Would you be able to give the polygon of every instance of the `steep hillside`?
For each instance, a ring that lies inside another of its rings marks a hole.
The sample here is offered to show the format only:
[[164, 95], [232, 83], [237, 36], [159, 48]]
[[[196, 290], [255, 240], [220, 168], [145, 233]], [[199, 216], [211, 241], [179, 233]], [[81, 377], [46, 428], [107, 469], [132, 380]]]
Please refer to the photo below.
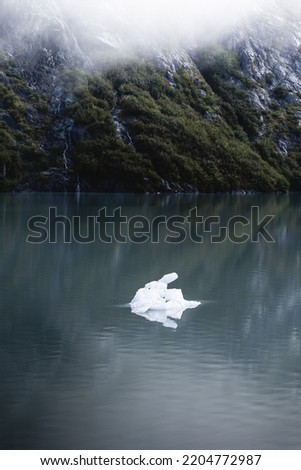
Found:
[[2, 0], [3, 12], [0, 25], [0, 68], [0, 190], [71, 191], [236, 191], [281, 191], [301, 189], [301, 30], [298, 16], [280, 7], [259, 14], [217, 40], [182, 48], [152, 46], [149, 50], [130, 51], [124, 39], [105, 27], [82, 28], [72, 19], [67, 20], [56, 1], [48, 1], [39, 9], [36, 2], [27, 1], [26, 15], [21, 18], [16, 1], [12, 3]]

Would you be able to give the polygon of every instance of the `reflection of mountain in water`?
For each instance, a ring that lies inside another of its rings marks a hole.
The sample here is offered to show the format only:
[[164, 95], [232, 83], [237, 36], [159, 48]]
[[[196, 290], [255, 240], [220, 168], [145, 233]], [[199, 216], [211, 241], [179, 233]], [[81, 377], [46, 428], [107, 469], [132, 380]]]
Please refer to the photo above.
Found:
[[[123, 349], [129, 355], [128, 343], [133, 344], [133, 353], [141, 346], [146, 345], [164, 358], [169, 348], [189, 359], [191, 370], [198, 369], [201, 355], [203, 361], [214, 357], [243, 374], [262, 387], [263, 394], [268, 393], [273, 384], [281, 380], [284, 388], [289, 387], [295, 400], [300, 400], [301, 327], [300, 312], [301, 296], [299, 283], [301, 264], [300, 224], [300, 195], [243, 197], [219, 196], [156, 197], [134, 196], [86, 196], [77, 203], [74, 196], [12, 196], [1, 196], [0, 215], [1, 260], [0, 275], [2, 313], [0, 335], [3, 403], [8, 405], [12, 399], [20, 404], [7, 435], [15, 435], [16, 424], [21, 430], [27, 427], [27, 410], [35, 405], [37, 414], [45, 400], [50, 399], [48, 386], [54, 391], [55, 383], [65, 383], [71, 394], [76, 380], [78, 368], [87, 363], [95, 366], [85, 372], [87, 382], [103, 381], [104, 391], [113, 382], [117, 385], [123, 373]], [[62, 244], [33, 246], [26, 245], [26, 224], [29, 217], [35, 214], [47, 214], [49, 205], [57, 205], [59, 214], [80, 214], [83, 219], [105, 205], [115, 208], [121, 206], [127, 215], [140, 213], [152, 219], [157, 214], [186, 215], [191, 207], [198, 206], [200, 214], [206, 216], [219, 214], [224, 221], [234, 214], [248, 215], [252, 205], [260, 205], [261, 214], [276, 214], [276, 219], [270, 229], [277, 242], [269, 245], [265, 243], [236, 245], [226, 242], [220, 245], [196, 245], [188, 240], [180, 245], [156, 244], [116, 244], [66, 245]], [[127, 309], [117, 309], [112, 306], [127, 302], [139, 286], [151, 279], [158, 279], [168, 268], [177, 271], [182, 279], [180, 285], [186, 297], [216, 301], [202, 306], [201, 310], [189, 311], [182, 320], [176, 333], [170, 337], [171, 332], [129, 314]], [[4, 378], [11, 376], [16, 383], [13, 393]], [[94, 375], [97, 368], [101, 377]]]

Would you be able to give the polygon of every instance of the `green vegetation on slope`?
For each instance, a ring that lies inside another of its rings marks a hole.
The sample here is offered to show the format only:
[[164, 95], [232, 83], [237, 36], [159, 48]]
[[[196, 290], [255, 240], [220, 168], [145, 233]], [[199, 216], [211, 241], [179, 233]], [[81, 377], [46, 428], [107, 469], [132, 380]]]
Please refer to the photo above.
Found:
[[[222, 115], [228, 124], [237, 132], [237, 136], [241, 135], [240, 131], [243, 130], [248, 140], [248, 145], [261, 156], [261, 158], [285, 178], [289, 188], [293, 190], [301, 190], [301, 128], [298, 116], [301, 112], [301, 106], [293, 104], [287, 99], [288, 91], [282, 86], [277, 86], [274, 91], [274, 99], [266, 109], [258, 109], [250, 98], [250, 92], [261, 92], [269, 81], [271, 77], [266, 77], [266, 82], [258, 84], [242, 73], [238, 58], [234, 53], [215, 47], [200, 52], [196, 60], [200, 70], [207, 82], [211, 87], [216, 96], [220, 98]], [[290, 142], [287, 154], [281, 155], [278, 146], [279, 138]]]
[[46, 97], [34, 92], [21, 77], [14, 67], [9, 67], [10, 64], [4, 61], [3, 56], [0, 60], [0, 65], [3, 73], [0, 77], [0, 173], [0, 190], [8, 191], [13, 189], [29, 174], [34, 171], [41, 171], [48, 168], [48, 159], [47, 154], [42, 148], [40, 143], [46, 131], [48, 123], [49, 109]]
[[[1, 152], [0, 159], [0, 189], [9, 190], [27, 181], [32, 174], [42, 174], [51, 166], [63, 166], [61, 144], [47, 136], [50, 129], [59, 128], [59, 121], [68, 118], [74, 121], [68, 158], [73, 162], [70, 171], [79, 176], [83, 189], [98, 191], [189, 191], [195, 189], [206, 192], [239, 190], [282, 191], [301, 188], [301, 155], [298, 140], [301, 134], [296, 117], [296, 109], [285, 102], [280, 105], [276, 97], [272, 107], [261, 112], [252, 105], [248, 92], [259, 86], [240, 71], [239, 60], [235, 55], [219, 48], [200, 54], [196, 61], [199, 70], [179, 70], [173, 77], [174, 82], [170, 83], [164, 71], [145, 61], [122, 65], [92, 76], [80, 71], [67, 71], [61, 79], [65, 94], [72, 97], [58, 116], [51, 108], [49, 97], [33, 92], [23, 79], [6, 64], [6, 81], [0, 82], [0, 93], [2, 121], [0, 125]], [[278, 153], [277, 140], [279, 134], [288, 137], [296, 136], [296, 144], [285, 157]], [[262, 119], [267, 129], [262, 134]]]
[[[244, 128], [237, 121], [233, 127], [223, 118], [221, 107], [223, 103], [212, 91], [200, 74], [192, 75], [183, 70], [175, 74], [176, 87], [171, 86], [163, 72], [146, 63], [137, 63], [108, 71], [104, 78], [96, 77], [90, 78], [86, 87], [77, 93], [77, 102], [71, 109], [72, 116], [78, 124], [84, 126], [85, 136], [75, 147], [75, 156], [80, 174], [92, 184], [105, 178], [126, 176], [137, 191], [139, 188], [139, 175], [151, 180], [156, 185], [162, 178], [174, 190], [181, 188], [188, 190], [192, 187], [208, 192], [238, 189], [266, 191], [285, 190], [289, 185], [288, 181], [267, 162], [263, 160], [250, 143]], [[120, 109], [120, 117], [132, 140], [132, 145], [127, 145], [117, 136], [111, 110], [115, 105]]]

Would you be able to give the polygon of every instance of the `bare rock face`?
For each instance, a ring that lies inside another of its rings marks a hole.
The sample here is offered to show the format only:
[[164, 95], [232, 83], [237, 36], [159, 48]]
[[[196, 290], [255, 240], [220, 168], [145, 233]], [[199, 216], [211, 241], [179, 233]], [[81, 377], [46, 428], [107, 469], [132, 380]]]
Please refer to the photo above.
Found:
[[297, 141], [300, 145], [300, 132], [282, 132], [275, 127], [272, 136], [267, 125], [267, 116], [276, 109], [289, 119], [293, 120], [297, 129], [301, 103], [301, 9], [294, 4], [293, 9], [289, 1], [286, 6], [283, 2], [275, 1], [270, 3], [270, 8], [259, 9], [257, 14], [221, 39], [220, 44], [230, 53], [235, 53], [239, 59], [240, 71], [249, 80], [246, 82], [242, 81], [235, 76], [231, 77], [232, 82], [247, 93], [250, 105], [260, 113], [260, 129], [258, 136], [270, 135], [275, 143], [280, 156], [287, 157], [289, 150], [294, 148]]
[[239, 54], [242, 71], [258, 84], [264, 84], [265, 91], [273, 93], [277, 87], [283, 87], [293, 94], [301, 93], [301, 84], [300, 80], [301, 68], [301, 12], [285, 8], [282, 3], [274, 2], [268, 10], [261, 11], [249, 21], [241, 26], [238, 30], [233, 32], [225, 38], [224, 43], [226, 47], [237, 52]]

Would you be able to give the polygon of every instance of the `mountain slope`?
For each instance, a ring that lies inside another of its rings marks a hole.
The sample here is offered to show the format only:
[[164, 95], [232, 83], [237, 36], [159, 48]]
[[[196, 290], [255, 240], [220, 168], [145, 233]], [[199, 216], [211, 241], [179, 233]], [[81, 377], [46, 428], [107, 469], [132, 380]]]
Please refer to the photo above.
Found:
[[27, 1], [26, 16], [20, 14], [17, 2], [2, 1], [2, 14], [0, 28], [0, 93], [1, 99], [0, 118], [0, 190], [105, 191], [227, 191], [235, 190], [282, 191], [301, 188], [301, 58], [300, 51], [301, 37], [298, 17], [279, 6], [238, 25], [222, 37], [198, 46], [194, 44], [186, 48], [154, 44], [149, 48], [131, 49], [123, 36], [109, 29], [107, 25], [82, 25], [78, 19], [66, 17], [56, 1], [48, 1], [39, 9], [36, 1]]

